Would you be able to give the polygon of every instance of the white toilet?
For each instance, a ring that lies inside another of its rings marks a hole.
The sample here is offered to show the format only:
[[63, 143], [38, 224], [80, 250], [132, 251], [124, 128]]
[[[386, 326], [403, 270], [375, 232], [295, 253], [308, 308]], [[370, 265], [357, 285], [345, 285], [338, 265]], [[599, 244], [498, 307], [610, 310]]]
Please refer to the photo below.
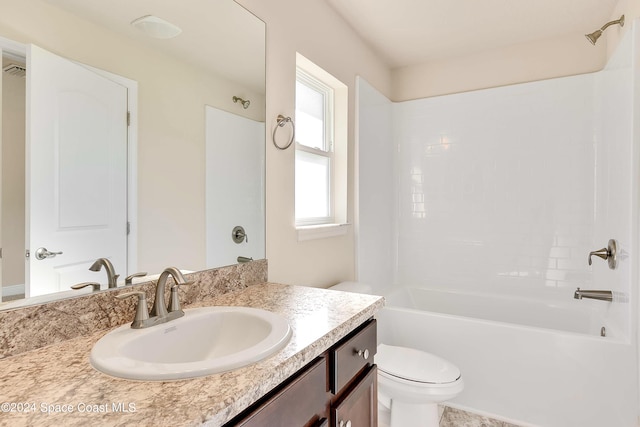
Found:
[[[423, 427], [437, 427], [439, 423], [437, 404], [456, 397], [463, 390], [464, 386], [460, 371], [455, 365], [437, 356], [416, 349], [379, 343], [375, 357], [375, 362], [378, 367], [378, 401], [381, 412], [385, 409], [390, 410], [390, 427], [404, 427], [408, 426]], [[344, 282], [332, 287], [331, 289], [361, 293], [372, 293], [372, 288], [364, 284], [352, 282]]]
[[378, 403], [391, 411], [390, 427], [405, 426], [437, 427], [439, 423], [437, 404], [455, 398], [463, 390], [464, 386], [459, 369], [451, 363], [432, 354], [411, 348], [388, 345], [381, 343], [375, 356], [375, 362], [378, 366]]

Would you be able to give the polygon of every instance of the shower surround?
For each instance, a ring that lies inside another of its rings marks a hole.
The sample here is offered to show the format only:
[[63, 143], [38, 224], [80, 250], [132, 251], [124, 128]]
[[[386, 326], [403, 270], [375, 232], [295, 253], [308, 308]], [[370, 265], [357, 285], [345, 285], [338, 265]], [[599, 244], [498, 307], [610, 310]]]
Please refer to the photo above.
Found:
[[[521, 422], [547, 426], [598, 425], [635, 426], [637, 415], [637, 365], [638, 200], [639, 138], [637, 66], [638, 25], [628, 32], [605, 69], [601, 72], [397, 103], [392, 103], [361, 79], [358, 85], [358, 280], [370, 283], [381, 293], [392, 294], [403, 288], [422, 288], [435, 291], [429, 295], [451, 295], [445, 315], [436, 308], [420, 308], [412, 300], [401, 306], [414, 314], [399, 311], [379, 317], [392, 323], [381, 328], [381, 342], [413, 346], [442, 356], [459, 365], [468, 387], [452, 404]], [[578, 328], [553, 330], [534, 322], [515, 327], [508, 319], [478, 320], [483, 317], [456, 312], [456, 305], [472, 306], [476, 312], [489, 311], [493, 317], [502, 311], [487, 302], [527, 301], [525, 317], [543, 319], [550, 308], [565, 312], [566, 324], [584, 323]], [[587, 265], [588, 252], [603, 248], [611, 237], [622, 247], [619, 268], [610, 271], [607, 262], [595, 257], [593, 266]], [[613, 290], [614, 302], [573, 299], [575, 288]], [[505, 354], [517, 354], [526, 359], [516, 361], [510, 378], [493, 362]], [[543, 354], [552, 354], [568, 363], [549, 364], [546, 375], [527, 367], [539, 366]], [[411, 334], [397, 333], [408, 324], [414, 325]], [[473, 329], [474, 340], [459, 342]], [[499, 322], [510, 333], [495, 332]], [[523, 372], [519, 381], [513, 381], [513, 372]], [[508, 405], [500, 396], [509, 393]], [[388, 310], [395, 310], [392, 298]]]

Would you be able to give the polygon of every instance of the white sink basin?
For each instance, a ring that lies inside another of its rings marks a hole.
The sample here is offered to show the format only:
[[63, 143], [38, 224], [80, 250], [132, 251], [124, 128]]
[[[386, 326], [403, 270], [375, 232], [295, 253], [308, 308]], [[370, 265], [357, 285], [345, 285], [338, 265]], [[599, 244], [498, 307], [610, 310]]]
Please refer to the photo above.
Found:
[[117, 377], [136, 380], [172, 380], [192, 378], [232, 370], [265, 359], [284, 347], [290, 339], [291, 329], [287, 319], [280, 315], [264, 310], [246, 307], [206, 307], [185, 310], [185, 316], [169, 322], [143, 329], [132, 329], [129, 324], [117, 328], [100, 339], [93, 347], [90, 358], [92, 365], [100, 371]]

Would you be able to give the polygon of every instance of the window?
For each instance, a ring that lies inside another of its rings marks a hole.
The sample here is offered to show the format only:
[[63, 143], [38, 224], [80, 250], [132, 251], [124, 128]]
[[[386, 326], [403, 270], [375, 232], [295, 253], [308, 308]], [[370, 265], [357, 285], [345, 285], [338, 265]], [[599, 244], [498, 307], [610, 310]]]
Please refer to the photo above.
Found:
[[303, 240], [334, 236], [346, 233], [346, 227], [340, 227], [346, 223], [347, 189], [347, 134], [348, 112], [348, 90], [346, 85], [298, 53], [296, 59], [296, 105], [295, 114], [296, 132], [295, 155], [295, 223], [298, 230], [298, 240]]
[[296, 225], [325, 224], [334, 222], [332, 193], [333, 145], [333, 89], [302, 70], [298, 68], [296, 82], [296, 116], [295, 199]]

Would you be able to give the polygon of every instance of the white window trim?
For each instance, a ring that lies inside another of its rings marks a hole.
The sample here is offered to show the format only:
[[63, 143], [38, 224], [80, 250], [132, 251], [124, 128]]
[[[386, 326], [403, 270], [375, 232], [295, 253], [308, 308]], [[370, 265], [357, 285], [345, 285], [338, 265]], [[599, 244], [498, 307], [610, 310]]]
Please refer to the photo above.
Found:
[[331, 135], [331, 150], [334, 157], [331, 162], [332, 172], [332, 213], [333, 217], [331, 223], [326, 224], [304, 225], [296, 223], [294, 214], [294, 224], [299, 242], [310, 240], [342, 236], [350, 232], [351, 226], [347, 218], [347, 190], [348, 134], [348, 87], [339, 80], [300, 54], [296, 52], [296, 70], [301, 69], [332, 89], [333, 95], [332, 103], [333, 109]]
[[335, 112], [334, 101], [334, 89], [309, 73], [297, 66], [296, 73], [296, 80], [319, 92], [323, 93], [325, 101], [324, 106], [324, 122], [323, 137], [325, 148], [307, 146], [296, 141], [295, 146], [296, 151], [300, 151], [319, 156], [329, 158], [329, 179], [328, 186], [329, 190], [328, 211], [328, 216], [324, 217], [309, 217], [301, 219], [295, 218], [296, 228], [302, 227], [319, 226], [335, 223], [335, 166], [334, 143], [334, 116]]
[[[300, 67], [297, 67], [296, 72], [296, 81], [300, 81], [307, 86], [323, 94], [325, 99], [324, 110], [324, 122], [323, 137], [325, 144], [329, 144], [323, 148], [316, 147], [316, 150], [327, 153], [333, 153], [334, 141], [334, 117], [335, 113], [334, 102], [334, 89], [330, 86], [324, 83]], [[312, 149], [314, 148], [299, 143], [296, 141], [296, 146]]]
[[346, 235], [351, 225], [352, 224], [347, 223], [343, 224], [327, 224], [308, 226], [300, 226], [296, 227], [297, 235], [297, 241], [299, 242], [324, 238], [336, 237], [339, 236]]

